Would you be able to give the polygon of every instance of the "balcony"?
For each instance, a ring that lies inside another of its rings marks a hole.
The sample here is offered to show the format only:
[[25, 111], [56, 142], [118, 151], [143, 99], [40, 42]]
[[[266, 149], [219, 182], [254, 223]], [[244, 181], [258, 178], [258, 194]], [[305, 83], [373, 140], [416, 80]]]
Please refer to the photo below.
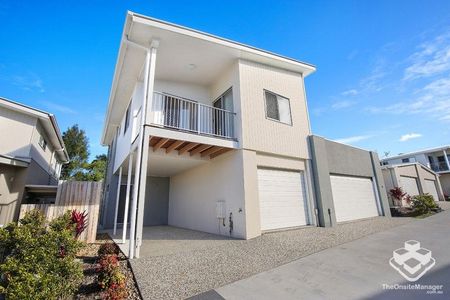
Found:
[[212, 137], [235, 140], [234, 129], [234, 123], [235, 113], [224, 109], [204, 104], [177, 96], [159, 92], [154, 92], [154, 94], [151, 111], [151, 124], [162, 127], [185, 132]]
[[438, 172], [445, 172], [450, 171], [446, 163], [447, 162], [432, 162], [434, 163], [430, 163], [430, 167], [433, 171]]

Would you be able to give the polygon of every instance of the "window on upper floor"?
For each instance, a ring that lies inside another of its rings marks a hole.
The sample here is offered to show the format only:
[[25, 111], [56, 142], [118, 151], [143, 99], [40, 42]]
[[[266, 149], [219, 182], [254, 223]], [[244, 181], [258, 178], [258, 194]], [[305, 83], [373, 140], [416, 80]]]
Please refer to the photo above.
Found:
[[132, 101], [130, 101], [130, 103], [127, 109], [125, 117], [124, 130], [124, 134], [126, 133], [128, 128], [129, 128], [130, 118], [131, 108], [130, 110], [131, 104]]
[[403, 160], [402, 158], [402, 163], [409, 163], [410, 162], [410, 158], [404, 158]]
[[273, 120], [278, 121], [285, 124], [292, 125], [291, 111], [290, 107], [290, 103], [289, 99], [266, 90], [264, 91], [265, 95], [266, 118]]
[[46, 150], [47, 146], [47, 141], [45, 139], [42, 135], [40, 135], [38, 144], [39, 144], [44, 151]]

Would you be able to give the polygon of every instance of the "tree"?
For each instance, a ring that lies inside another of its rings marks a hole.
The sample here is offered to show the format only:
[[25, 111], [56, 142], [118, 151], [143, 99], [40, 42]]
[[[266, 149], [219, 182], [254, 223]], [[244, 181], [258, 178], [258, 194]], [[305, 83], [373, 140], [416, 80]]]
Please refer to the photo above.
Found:
[[106, 174], [107, 162], [107, 156], [104, 154], [100, 155], [97, 155], [95, 158], [87, 167], [86, 179], [84, 180], [95, 181], [99, 181], [104, 179]]
[[65, 144], [66, 150], [69, 156], [70, 160], [68, 164], [63, 165], [61, 173], [61, 178], [65, 180], [69, 179], [73, 179], [80, 176], [81, 173], [83, 173], [88, 164], [89, 151], [88, 138], [84, 130], [80, 129], [77, 124], [76, 124], [66, 130], [63, 134], [63, 140]]

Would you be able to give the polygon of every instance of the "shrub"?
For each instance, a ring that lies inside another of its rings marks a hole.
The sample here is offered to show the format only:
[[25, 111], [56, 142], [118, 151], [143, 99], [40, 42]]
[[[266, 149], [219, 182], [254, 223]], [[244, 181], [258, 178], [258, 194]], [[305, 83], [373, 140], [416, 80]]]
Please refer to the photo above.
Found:
[[70, 297], [78, 288], [83, 276], [81, 264], [75, 260], [75, 256], [83, 244], [74, 238], [73, 226], [70, 222], [70, 211], [46, 225], [45, 217], [38, 211], [31, 211], [26, 214], [19, 224], [11, 223], [4, 228], [0, 228], [0, 272], [2, 276], [0, 283], [0, 294], [4, 294], [7, 299], [58, 299]]
[[112, 278], [113, 273], [115, 273], [119, 266], [119, 263], [117, 255], [105, 255], [100, 258], [98, 262], [98, 266], [96, 271], [99, 273], [97, 280], [98, 284], [99, 284], [100, 288], [105, 289], [110, 286], [112, 280], [111, 276]]
[[83, 213], [73, 210], [71, 216], [71, 221], [74, 225], [75, 223], [75, 237], [78, 238], [86, 228], [87, 226], [87, 214], [85, 210]]
[[406, 194], [406, 196], [404, 198], [407, 204], [410, 205], [412, 202], [412, 197], [410, 195]]
[[390, 190], [390, 194], [393, 199], [399, 203], [398, 205], [401, 206], [402, 204], [402, 200], [407, 194], [405, 191], [404, 193], [401, 187], [396, 187]]
[[103, 243], [99, 248], [98, 252], [98, 256], [111, 255], [116, 254], [114, 255], [119, 255], [120, 251], [119, 247], [114, 243]]
[[126, 288], [126, 286], [125, 277], [117, 282], [120, 282], [118, 283], [112, 283], [110, 286], [106, 291], [105, 296], [104, 294], [104, 299], [111, 300], [119, 300], [126, 299], [128, 295]]
[[418, 195], [413, 197], [412, 200], [412, 207], [417, 213], [421, 214], [425, 214], [431, 212], [431, 211], [439, 208], [439, 207], [434, 200], [433, 196], [432, 196], [428, 194], [423, 194], [425, 195]]
[[99, 274], [97, 278], [97, 281], [101, 289], [105, 290], [104, 295], [105, 299], [117, 300], [126, 299], [127, 295], [126, 286], [126, 278], [120, 270], [118, 258], [119, 257], [115, 254], [101, 256], [98, 263], [99, 265], [97, 271]]

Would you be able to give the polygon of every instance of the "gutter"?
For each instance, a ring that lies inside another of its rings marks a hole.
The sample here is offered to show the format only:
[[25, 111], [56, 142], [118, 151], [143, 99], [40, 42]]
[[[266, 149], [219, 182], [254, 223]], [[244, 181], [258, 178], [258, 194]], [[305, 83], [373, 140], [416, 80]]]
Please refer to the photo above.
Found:
[[122, 37], [119, 46], [119, 50], [115, 68], [113, 78], [110, 94], [107, 111], [106, 112], [104, 125], [101, 142], [102, 146], [108, 146], [105, 141], [107, 136], [108, 128], [110, 126], [118, 125], [116, 124], [109, 124], [110, 117], [113, 106], [113, 100], [114, 102], [117, 87], [117, 83], [119, 80], [125, 57], [125, 53], [124, 53], [122, 58], [122, 52], [126, 51], [126, 46], [124, 40], [128, 35], [131, 29], [132, 25], [130, 11], [127, 11], [126, 19], [122, 34]]
[[56, 133], [58, 139], [60, 143], [61, 148], [59, 149], [55, 149], [55, 151], [59, 152], [63, 152], [63, 156], [64, 155], [66, 160], [62, 162], [65, 164], [69, 163], [70, 159], [68, 154], [65, 148], [65, 145], [62, 137], [60, 133], [60, 130], [57, 124], [56, 119], [53, 114], [48, 114], [49, 118]]

